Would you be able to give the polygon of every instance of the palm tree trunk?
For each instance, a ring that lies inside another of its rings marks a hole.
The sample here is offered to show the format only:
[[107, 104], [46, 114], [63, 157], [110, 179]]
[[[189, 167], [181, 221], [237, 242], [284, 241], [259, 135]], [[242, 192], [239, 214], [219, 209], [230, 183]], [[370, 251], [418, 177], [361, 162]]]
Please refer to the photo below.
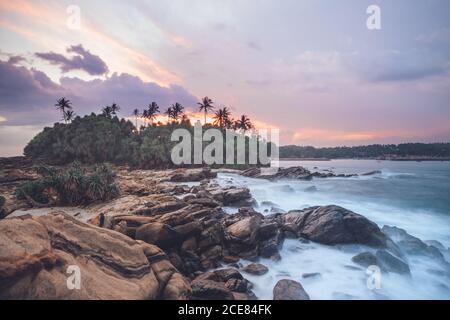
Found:
[[206, 125], [206, 117], [207, 113], [205, 109], [204, 116], [204, 125]]

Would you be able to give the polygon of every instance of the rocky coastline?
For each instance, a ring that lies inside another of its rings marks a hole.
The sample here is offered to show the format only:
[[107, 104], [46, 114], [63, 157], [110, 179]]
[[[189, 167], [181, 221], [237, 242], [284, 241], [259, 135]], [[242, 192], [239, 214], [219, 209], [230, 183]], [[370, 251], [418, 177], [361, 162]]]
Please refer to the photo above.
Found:
[[[19, 182], [39, 177], [27, 162], [4, 169], [0, 178], [0, 299], [9, 299], [207, 299], [242, 300], [257, 299], [247, 275], [260, 276], [269, 270], [258, 260], [262, 258], [277, 261], [281, 259], [280, 252], [285, 239], [319, 243], [327, 246], [360, 245], [371, 250], [357, 253], [351, 261], [362, 268], [377, 264], [384, 273], [410, 274], [408, 260], [410, 256], [423, 255], [440, 262], [449, 275], [450, 265], [446, 259], [447, 249], [437, 243], [426, 243], [398, 228], [386, 226], [380, 228], [373, 222], [359, 214], [335, 205], [319, 206], [294, 211], [263, 214], [255, 210], [255, 201], [247, 187], [219, 186], [214, 180], [220, 170], [200, 169], [182, 169], [158, 171], [144, 170], [131, 171], [122, 167], [115, 168], [121, 193], [119, 197], [107, 202], [94, 203], [83, 207], [56, 207], [34, 208], [25, 200], [19, 201], [14, 198], [13, 189]], [[326, 174], [314, 173], [300, 167], [279, 170], [275, 175], [263, 177], [258, 167], [243, 171], [227, 171], [245, 176], [269, 179], [305, 179], [335, 177], [333, 173]], [[273, 299], [294, 300], [306, 300], [310, 298], [299, 280], [286, 278], [279, 281], [273, 289]], [[66, 270], [74, 264], [80, 268], [83, 279], [80, 290], [69, 290], [66, 284]], [[225, 213], [224, 207], [235, 207], [234, 214]], [[253, 262], [244, 266], [241, 259]]]

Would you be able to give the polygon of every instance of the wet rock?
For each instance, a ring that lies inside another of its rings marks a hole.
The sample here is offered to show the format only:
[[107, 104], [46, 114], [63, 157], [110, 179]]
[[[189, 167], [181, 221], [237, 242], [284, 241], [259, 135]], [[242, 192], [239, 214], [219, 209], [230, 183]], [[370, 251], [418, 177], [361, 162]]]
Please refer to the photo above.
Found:
[[377, 262], [380, 267], [388, 272], [392, 272], [402, 274], [410, 274], [410, 269], [408, 265], [406, 263], [395, 257], [386, 251], [384, 250], [378, 250], [376, 253]]
[[136, 231], [136, 240], [141, 240], [145, 242], [150, 244], [154, 244], [162, 248], [171, 248], [179, 244], [181, 240], [181, 235], [171, 227], [163, 223], [156, 222], [152, 223], [146, 224], [140, 227]]
[[316, 272], [314, 273], [304, 273], [302, 274], [302, 278], [306, 278], [304, 279], [311, 278], [317, 278], [321, 277], [321, 273]]
[[265, 265], [257, 263], [251, 263], [243, 268], [242, 271], [246, 272], [253, 275], [262, 275], [266, 274], [269, 270]]
[[382, 231], [394, 241], [400, 248], [404, 252], [411, 255], [422, 255], [437, 259], [443, 261], [444, 259], [442, 254], [436, 247], [428, 245], [418, 238], [413, 236], [409, 234], [403, 229], [396, 227], [387, 226], [383, 226]]
[[310, 300], [309, 296], [303, 288], [300, 283], [292, 280], [283, 279], [278, 281], [273, 290], [273, 300]]
[[298, 211], [291, 211], [282, 215], [282, 228], [295, 234], [306, 238], [312, 241], [328, 245], [345, 244], [363, 244], [375, 247], [386, 247], [386, 237], [381, 231], [375, 223], [360, 215], [338, 206], [331, 205], [331, 206], [314, 207]]
[[352, 261], [357, 264], [362, 266], [366, 268], [372, 265], [377, 265], [377, 258], [373, 253], [369, 252], [364, 252], [359, 254], [358, 254], [353, 257], [352, 256]]
[[305, 188], [304, 191], [307, 192], [314, 192], [318, 191], [317, 187], [313, 186], [312, 186]]
[[378, 251], [374, 254], [370, 252], [364, 252], [354, 256], [352, 259], [353, 262], [366, 268], [372, 265], [376, 265], [384, 272], [392, 272], [402, 274], [409, 274], [410, 272], [409, 266], [404, 262], [384, 250], [376, 250]]
[[372, 171], [360, 174], [362, 176], [369, 176], [373, 175], [380, 174], [383, 172], [379, 170], [375, 170], [373, 171]]

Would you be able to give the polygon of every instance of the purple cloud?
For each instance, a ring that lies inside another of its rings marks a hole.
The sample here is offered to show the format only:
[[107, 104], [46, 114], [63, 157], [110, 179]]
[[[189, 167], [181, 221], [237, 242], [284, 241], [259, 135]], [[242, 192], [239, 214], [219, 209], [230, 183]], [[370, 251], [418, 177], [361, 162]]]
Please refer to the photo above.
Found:
[[69, 58], [61, 54], [56, 53], [52, 52], [46, 53], [36, 53], [35, 55], [40, 58], [49, 62], [55, 65], [59, 65], [63, 73], [73, 70], [82, 70], [86, 72], [91, 75], [100, 75], [107, 74], [109, 70], [107, 65], [99, 56], [91, 54], [88, 50], [85, 50], [81, 44], [79, 45], [70, 46], [67, 50], [67, 53], [71, 53], [75, 54], [74, 56]]
[[1, 125], [32, 125], [47, 124], [60, 120], [60, 116], [54, 107], [55, 101], [63, 96], [72, 101], [76, 114], [81, 115], [88, 114], [92, 112], [99, 112], [101, 108], [114, 102], [118, 103], [121, 107], [121, 116], [130, 116], [135, 108], [142, 109], [148, 106], [149, 102], [155, 101], [159, 104], [162, 110], [176, 102], [183, 104], [187, 108], [195, 106], [198, 99], [182, 87], [177, 85], [172, 85], [168, 87], [162, 87], [155, 83], [145, 82], [138, 77], [127, 74], [115, 74], [105, 79], [98, 79], [87, 81], [77, 78], [62, 77], [59, 84], [52, 81], [44, 72], [15, 65], [8, 61], [0, 61], [0, 116], [7, 119]]

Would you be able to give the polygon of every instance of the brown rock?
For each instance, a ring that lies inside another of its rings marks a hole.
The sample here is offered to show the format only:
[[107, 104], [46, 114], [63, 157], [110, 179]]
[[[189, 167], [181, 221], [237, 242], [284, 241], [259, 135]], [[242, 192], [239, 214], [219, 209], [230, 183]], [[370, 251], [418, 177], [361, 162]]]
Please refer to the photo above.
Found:
[[[0, 221], [0, 279], [0, 299], [150, 299], [171, 298], [182, 299], [190, 296], [190, 287], [182, 275], [178, 273], [159, 248], [133, 240], [126, 236], [111, 230], [96, 227], [78, 221], [64, 214], [55, 213], [44, 216], [7, 219]], [[81, 277], [80, 290], [69, 290], [67, 284], [68, 276], [67, 271], [69, 266], [79, 267]]]
[[261, 264], [257, 263], [251, 263], [242, 269], [243, 271], [253, 275], [262, 275], [266, 274], [269, 270], [267, 267]]
[[171, 227], [169, 225], [157, 222], [146, 224], [140, 227], [136, 231], [136, 240], [141, 240], [147, 243], [156, 245], [162, 248], [171, 248], [179, 244], [181, 240], [181, 235]]
[[309, 295], [305, 291], [300, 283], [292, 280], [283, 279], [283, 280], [278, 281], [273, 290], [273, 300], [310, 300]]

